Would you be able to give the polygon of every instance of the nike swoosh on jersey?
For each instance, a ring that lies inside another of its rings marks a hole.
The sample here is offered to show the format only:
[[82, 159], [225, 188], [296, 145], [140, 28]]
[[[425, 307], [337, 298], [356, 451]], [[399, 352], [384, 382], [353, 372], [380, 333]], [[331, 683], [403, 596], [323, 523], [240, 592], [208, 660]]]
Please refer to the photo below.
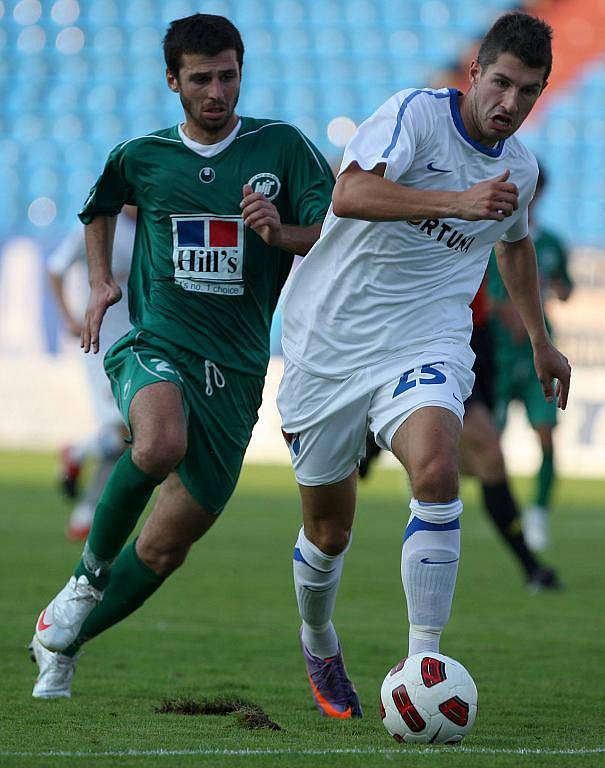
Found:
[[452, 393], [453, 398], [462, 404], [463, 404], [461, 400], [459, 399], [455, 393]]
[[51, 624], [46, 624], [44, 620], [46, 612], [46, 608], [40, 615], [37, 628], [39, 631], [43, 631], [51, 627], [53, 625]]
[[426, 165], [427, 169], [434, 172], [447, 173], [448, 173], [452, 171], [448, 169], [441, 169], [434, 166], [433, 161]]
[[458, 561], [458, 557], [451, 560], [445, 561], [435, 561], [428, 559], [430, 558], [424, 557], [426, 558], [422, 558], [420, 562], [424, 564], [448, 564], [453, 563]]

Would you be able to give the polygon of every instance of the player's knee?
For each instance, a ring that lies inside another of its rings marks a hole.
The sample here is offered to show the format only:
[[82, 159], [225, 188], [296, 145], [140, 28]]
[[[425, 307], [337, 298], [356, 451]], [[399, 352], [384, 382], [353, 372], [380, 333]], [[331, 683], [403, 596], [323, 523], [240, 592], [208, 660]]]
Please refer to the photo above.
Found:
[[348, 548], [351, 536], [351, 529], [331, 526], [319, 525], [309, 530], [309, 526], [305, 526], [305, 535], [323, 554], [331, 556], [336, 556], [342, 553]]
[[137, 543], [137, 554], [144, 564], [160, 577], [165, 578], [171, 574], [184, 563], [190, 548], [190, 544], [172, 545], [163, 545], [139, 539]]
[[135, 464], [147, 474], [153, 477], [164, 478], [177, 467], [184, 457], [187, 449], [187, 442], [186, 435], [176, 431], [168, 432], [154, 440], [134, 441], [132, 452], [132, 457]]
[[448, 500], [458, 495], [458, 467], [456, 457], [445, 452], [440, 452], [419, 462], [412, 472], [411, 480], [415, 497], [435, 502]]

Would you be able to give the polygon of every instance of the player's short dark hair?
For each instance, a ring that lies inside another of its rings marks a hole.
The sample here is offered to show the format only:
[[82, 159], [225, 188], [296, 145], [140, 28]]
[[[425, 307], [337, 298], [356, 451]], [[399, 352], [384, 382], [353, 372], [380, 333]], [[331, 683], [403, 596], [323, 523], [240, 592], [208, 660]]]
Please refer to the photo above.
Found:
[[229, 20], [222, 16], [198, 13], [191, 16], [175, 20], [170, 23], [163, 40], [163, 51], [167, 68], [173, 75], [178, 76], [183, 54], [202, 54], [210, 56], [215, 56], [224, 51], [231, 49], [235, 50], [240, 72], [243, 66], [244, 46], [239, 31]]
[[513, 11], [500, 16], [486, 34], [481, 43], [477, 58], [478, 63], [484, 68], [494, 63], [500, 54], [507, 53], [514, 55], [530, 68], [545, 68], [544, 83], [548, 79], [552, 66], [552, 28], [543, 20], [529, 14], [518, 11]]

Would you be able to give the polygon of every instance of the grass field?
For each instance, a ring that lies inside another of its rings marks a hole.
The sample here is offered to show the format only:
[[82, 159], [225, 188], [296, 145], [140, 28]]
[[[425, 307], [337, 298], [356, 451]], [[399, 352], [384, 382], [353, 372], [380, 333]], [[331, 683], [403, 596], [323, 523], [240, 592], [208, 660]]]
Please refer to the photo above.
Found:
[[[411, 748], [397, 745], [382, 727], [377, 708], [380, 683], [388, 668], [405, 654], [407, 630], [399, 572], [401, 534], [408, 514], [403, 477], [397, 472], [379, 469], [361, 491], [354, 543], [347, 560], [335, 619], [349, 668], [367, 715], [359, 721], [332, 722], [321, 719], [312, 704], [298, 645], [298, 619], [291, 583], [291, 553], [299, 521], [298, 500], [288, 468], [248, 466], [223, 520], [193, 551], [188, 561], [140, 611], [87, 646], [78, 666], [71, 700], [43, 702], [30, 698], [36, 670], [25, 652], [38, 611], [66, 580], [80, 547], [66, 543], [62, 532], [68, 510], [55, 492], [53, 458], [43, 455], [4, 453], [0, 455], [0, 531], [2, 546], [0, 608], [7, 621], [0, 638], [3, 664], [0, 703], [0, 766], [9, 766], [177, 766], [268, 767], [419, 766], [465, 768], [499, 766], [594, 766], [605, 765], [603, 559], [605, 482], [563, 480], [558, 487], [554, 533], [556, 544], [547, 558], [558, 565], [568, 589], [562, 594], [528, 595], [515, 564], [494, 535], [481, 510], [475, 483], [464, 484], [463, 552], [453, 613], [442, 642], [442, 651], [460, 660], [472, 673], [479, 689], [480, 709], [475, 729], [461, 747]], [[213, 698], [239, 697], [258, 704], [283, 730], [246, 730], [234, 717], [156, 714], [154, 710], [167, 697]], [[522, 497], [528, 493], [528, 485], [516, 485]]]

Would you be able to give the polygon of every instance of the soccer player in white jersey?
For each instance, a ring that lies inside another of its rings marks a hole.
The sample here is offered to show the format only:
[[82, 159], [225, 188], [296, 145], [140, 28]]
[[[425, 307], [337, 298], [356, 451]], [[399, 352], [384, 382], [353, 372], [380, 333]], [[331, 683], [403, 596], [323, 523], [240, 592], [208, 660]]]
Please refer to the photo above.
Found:
[[500, 271], [532, 341], [536, 370], [546, 397], [565, 409], [571, 373], [567, 359], [553, 346], [546, 331], [540, 301], [534, 248], [528, 233], [527, 209], [536, 185], [537, 165], [533, 156], [513, 134], [525, 120], [546, 85], [552, 62], [551, 30], [542, 20], [516, 11], [500, 17], [486, 35], [469, 70], [470, 85], [465, 95], [455, 90], [408, 89], [395, 94], [359, 127], [347, 146], [322, 235], [291, 280], [285, 299], [283, 321], [285, 368], [278, 401], [302, 500], [303, 524], [294, 551], [295, 588], [302, 621], [301, 642], [315, 702], [323, 715], [341, 718], [362, 715], [356, 692], [346, 673], [332, 615], [354, 517], [357, 469], [368, 424], [380, 446], [392, 451], [409, 473], [413, 495], [403, 544], [401, 570], [409, 617], [409, 654], [439, 651], [439, 640], [450, 614], [459, 558], [462, 503], [458, 496], [458, 445], [465, 401], [473, 387], [470, 303], [481, 282], [492, 246], [496, 248]]
[[[107, 377], [103, 368], [103, 357], [111, 345], [131, 329], [127, 302], [118, 302], [107, 311], [100, 343], [100, 356], [86, 355], [84, 361], [97, 428], [94, 434], [76, 444], [65, 446], [61, 452], [61, 481], [67, 495], [74, 498], [78, 495], [77, 482], [86, 459], [93, 458], [98, 461], [94, 474], [87, 486], [82, 500], [75, 504], [66, 527], [66, 535], [73, 540], [83, 540], [88, 535], [96, 506], [113, 465], [124, 449], [126, 433], [121, 415], [115, 403]], [[66, 278], [71, 268], [78, 264], [86, 265], [86, 251], [84, 227], [79, 226], [67, 235], [49, 257], [47, 268], [51, 287], [69, 333], [80, 338], [83, 323], [78, 310], [68, 298], [66, 288]], [[136, 224], [136, 206], [126, 205], [118, 218], [112, 257], [112, 265], [116, 281], [125, 296], [132, 257]]]

